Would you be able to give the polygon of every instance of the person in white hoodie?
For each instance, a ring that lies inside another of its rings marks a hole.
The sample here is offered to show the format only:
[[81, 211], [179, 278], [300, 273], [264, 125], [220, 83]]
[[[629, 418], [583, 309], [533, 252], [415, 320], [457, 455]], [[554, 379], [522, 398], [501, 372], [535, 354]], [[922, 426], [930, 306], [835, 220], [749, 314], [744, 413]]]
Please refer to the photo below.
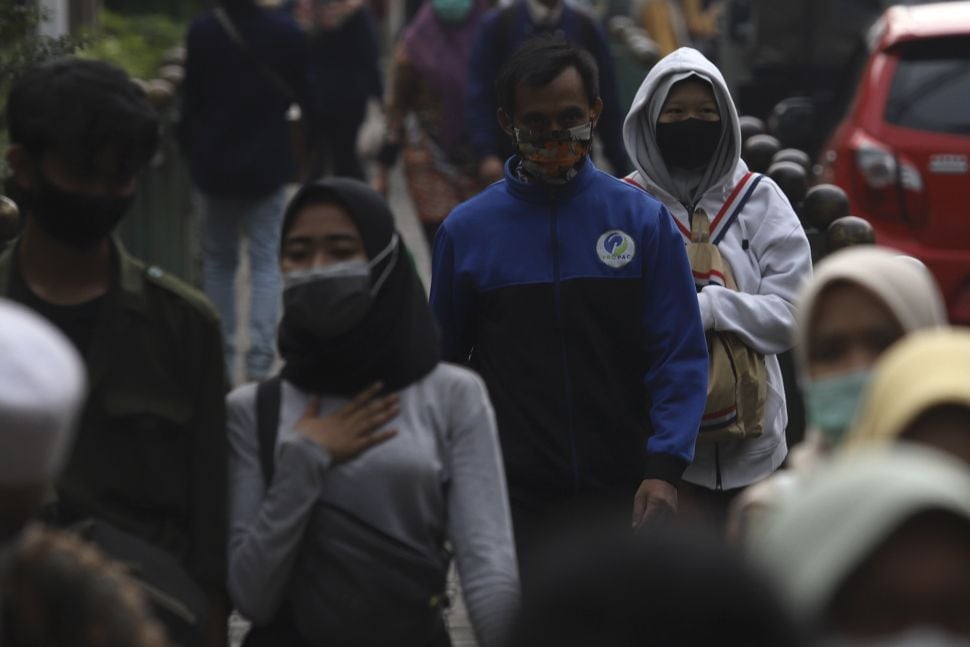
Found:
[[[770, 178], [754, 176], [740, 158], [741, 140], [738, 115], [723, 76], [716, 66], [693, 48], [680, 48], [662, 59], [645, 77], [624, 123], [624, 143], [636, 170], [626, 180], [638, 185], [663, 202], [688, 242], [693, 216], [711, 219], [711, 237], [734, 275], [738, 291], [715, 285], [706, 286], [696, 294], [705, 329], [735, 333], [746, 345], [765, 356], [767, 379], [764, 432], [760, 437], [743, 440], [698, 443], [693, 464], [686, 470], [680, 492], [685, 512], [700, 513], [707, 520], [722, 524], [731, 499], [743, 488], [769, 476], [782, 464], [787, 452], [785, 433], [787, 417], [783, 383], [776, 355], [790, 349], [795, 322], [794, 303], [801, 286], [811, 275], [810, 247], [788, 199]], [[717, 217], [741, 207], [737, 219]]]

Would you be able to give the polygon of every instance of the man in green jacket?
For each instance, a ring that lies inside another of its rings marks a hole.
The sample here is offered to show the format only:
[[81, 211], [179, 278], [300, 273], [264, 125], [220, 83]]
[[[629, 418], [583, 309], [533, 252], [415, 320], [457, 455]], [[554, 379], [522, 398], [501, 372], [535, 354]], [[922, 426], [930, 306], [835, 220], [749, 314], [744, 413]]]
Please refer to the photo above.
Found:
[[137, 536], [172, 554], [209, 596], [209, 646], [225, 642], [224, 588], [226, 561], [227, 501], [227, 448], [224, 405], [226, 386], [218, 317], [202, 295], [156, 267], [148, 267], [128, 255], [110, 234], [133, 200], [137, 176], [153, 156], [158, 141], [158, 118], [144, 94], [120, 69], [95, 61], [64, 59], [33, 68], [15, 83], [8, 98], [9, 151], [5, 154], [13, 175], [6, 188], [26, 216], [23, 234], [0, 258], [0, 294], [34, 309], [61, 329], [85, 358], [90, 387], [74, 446], [57, 486], [56, 521], [63, 525], [94, 518]]

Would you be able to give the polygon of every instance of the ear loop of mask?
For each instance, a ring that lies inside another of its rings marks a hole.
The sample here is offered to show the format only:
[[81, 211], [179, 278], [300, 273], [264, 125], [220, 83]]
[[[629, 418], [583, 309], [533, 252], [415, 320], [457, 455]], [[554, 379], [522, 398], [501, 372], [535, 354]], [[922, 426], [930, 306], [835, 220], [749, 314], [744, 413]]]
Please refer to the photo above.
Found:
[[392, 257], [387, 266], [370, 291], [372, 297], [376, 296], [379, 292], [384, 283], [388, 280], [390, 274], [397, 262], [399, 257], [399, 235], [395, 232], [392, 236], [390, 243], [377, 255], [369, 262], [370, 267], [376, 267], [386, 257], [390, 254]]

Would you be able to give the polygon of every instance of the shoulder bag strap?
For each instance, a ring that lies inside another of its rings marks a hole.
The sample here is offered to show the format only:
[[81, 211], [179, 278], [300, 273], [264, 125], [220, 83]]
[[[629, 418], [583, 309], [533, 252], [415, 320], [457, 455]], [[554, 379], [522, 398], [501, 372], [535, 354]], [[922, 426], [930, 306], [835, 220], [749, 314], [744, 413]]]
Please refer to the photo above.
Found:
[[238, 47], [244, 55], [248, 59], [255, 65], [262, 76], [274, 85], [293, 103], [296, 99], [295, 93], [287, 82], [274, 70], [262, 61], [258, 59], [224, 8], [220, 6], [214, 9], [214, 14], [228, 36]]
[[278, 375], [260, 383], [257, 387], [256, 396], [256, 417], [261, 466], [265, 483], [268, 489], [273, 477], [275, 464], [275, 450], [278, 431], [281, 400], [281, 379]]
[[[727, 217], [715, 236], [711, 241], [713, 244], [718, 245], [723, 239], [727, 232], [739, 216], [747, 202], [764, 176], [758, 172], [754, 174], [748, 174], [754, 177], [740, 198], [735, 203], [733, 209]], [[741, 185], [749, 177], [747, 176], [742, 181]]]

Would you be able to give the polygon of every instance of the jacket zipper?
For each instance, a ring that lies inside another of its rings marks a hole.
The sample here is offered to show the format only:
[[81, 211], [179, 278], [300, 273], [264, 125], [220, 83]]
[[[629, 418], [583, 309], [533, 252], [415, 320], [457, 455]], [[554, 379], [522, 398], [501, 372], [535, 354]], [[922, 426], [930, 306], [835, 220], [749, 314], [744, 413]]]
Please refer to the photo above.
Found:
[[719, 444], [715, 442], [715, 468], [716, 476], [715, 491], [723, 491], [723, 485], [722, 476], [719, 453]]
[[552, 213], [550, 235], [553, 255], [554, 285], [554, 296], [557, 326], [559, 330], [560, 355], [564, 384], [564, 392], [570, 448], [570, 458], [573, 475], [573, 488], [574, 494], [579, 492], [580, 478], [574, 424], [574, 419], [571, 392], [571, 380], [566, 351], [565, 331], [563, 319], [561, 296], [561, 275], [558, 228], [558, 207], [556, 191], [550, 190]]

